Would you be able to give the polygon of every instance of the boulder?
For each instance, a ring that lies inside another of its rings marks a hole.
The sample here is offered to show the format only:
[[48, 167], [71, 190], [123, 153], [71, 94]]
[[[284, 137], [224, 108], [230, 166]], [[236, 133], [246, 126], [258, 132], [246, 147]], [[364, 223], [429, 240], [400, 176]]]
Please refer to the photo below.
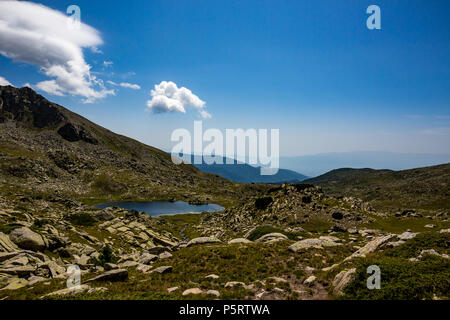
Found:
[[343, 295], [343, 290], [349, 283], [353, 281], [356, 275], [356, 268], [351, 268], [353, 269], [344, 270], [337, 274], [334, 279], [332, 283], [334, 287], [333, 292], [333, 294], [338, 295]]
[[106, 263], [104, 264], [104, 268], [106, 271], [110, 271], [113, 270], [118, 269], [118, 266], [116, 264], [110, 263]]
[[128, 277], [128, 271], [125, 269], [116, 269], [118, 270], [114, 270], [108, 271], [96, 277], [90, 279], [85, 282], [100, 281], [111, 281], [109, 282], [125, 281]]
[[73, 295], [81, 293], [88, 291], [91, 287], [88, 285], [78, 285], [80, 286], [75, 286], [73, 287], [60, 290], [47, 294], [41, 297], [41, 299], [50, 298], [48, 297], [66, 296]]
[[152, 272], [154, 272], [162, 274], [172, 272], [173, 268], [172, 266], [163, 266], [156, 268], [150, 272], [154, 273]]
[[159, 259], [166, 259], [172, 257], [172, 254], [166, 251], [160, 254], [159, 255]]
[[303, 283], [306, 285], [310, 286], [311, 285], [315, 282], [317, 278], [316, 277], [312, 275], [313, 276], [308, 277]]
[[289, 246], [289, 250], [295, 252], [306, 249], [313, 248], [319, 248], [336, 246], [341, 245], [332, 239], [337, 239], [339, 238], [331, 237], [319, 237], [321, 238], [316, 238], [306, 239], [299, 241]]
[[43, 237], [26, 227], [21, 227], [23, 228], [14, 229], [9, 235], [10, 240], [14, 243], [19, 247], [27, 250], [38, 251], [44, 251], [46, 247]]
[[189, 247], [195, 245], [200, 245], [211, 244], [220, 243], [222, 242], [218, 239], [214, 237], [199, 237], [191, 240], [187, 243], [187, 247]]
[[158, 258], [158, 256], [153, 254], [147, 253], [145, 253], [140, 257], [139, 262], [142, 264], [148, 265], [149, 264], [152, 262], [157, 260]]
[[206, 293], [208, 295], [213, 295], [217, 297], [220, 297], [220, 292], [216, 290], [207, 290]]
[[28, 285], [29, 283], [27, 280], [18, 278], [15, 278], [11, 280], [7, 286], [1, 289], [0, 290], [15, 290], [20, 289]]
[[357, 257], [363, 257], [370, 253], [374, 252], [375, 251], [382, 245], [386, 243], [392, 238], [396, 235], [388, 234], [390, 235], [381, 236], [376, 238], [368, 243], [363, 247], [359, 249], [355, 252], [349, 257], [348, 257], [344, 260], [348, 260]]
[[268, 233], [270, 234], [266, 234], [257, 239], [256, 242], [269, 242], [283, 240], [287, 240], [288, 238], [284, 234], [278, 233]]
[[0, 252], [13, 252], [18, 250], [18, 247], [12, 242], [8, 236], [1, 232], [0, 233]]
[[199, 288], [193, 288], [185, 290], [182, 294], [184, 296], [192, 294], [195, 295], [202, 294], [203, 292], [204, 291]]

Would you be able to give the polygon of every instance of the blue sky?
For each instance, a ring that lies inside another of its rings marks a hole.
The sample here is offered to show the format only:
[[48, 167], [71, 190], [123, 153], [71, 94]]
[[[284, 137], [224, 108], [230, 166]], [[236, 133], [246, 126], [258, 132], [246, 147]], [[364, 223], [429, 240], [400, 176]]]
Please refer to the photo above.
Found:
[[[190, 90], [204, 102], [212, 118], [204, 120], [204, 126], [218, 128], [280, 128], [280, 152], [283, 157], [328, 152], [367, 150], [424, 153], [450, 153], [450, 22], [448, 18], [450, 1], [366, 1], [362, 0], [330, 1], [222, 1], [172, 0], [150, 1], [40, 1], [47, 7], [63, 12], [72, 4], [80, 6], [82, 22], [97, 30], [104, 44], [98, 46], [102, 53], [95, 53], [87, 47], [83, 49], [84, 59], [95, 76], [104, 81], [127, 82], [140, 85], [140, 90], [108, 86], [117, 92], [86, 105], [78, 95], [56, 96], [37, 90], [48, 98], [114, 131], [166, 150], [171, 150], [170, 133], [177, 128], [193, 129], [193, 120], [200, 119], [198, 113], [188, 108], [186, 113], [146, 113], [146, 101], [151, 99], [150, 90], [162, 81], [171, 81]], [[0, 56], [0, 75], [17, 87], [52, 79], [36, 65]], [[366, 25], [366, 7], [376, 3], [381, 9], [381, 30], [367, 30]], [[112, 61], [113, 65], [105, 66], [103, 61]]]

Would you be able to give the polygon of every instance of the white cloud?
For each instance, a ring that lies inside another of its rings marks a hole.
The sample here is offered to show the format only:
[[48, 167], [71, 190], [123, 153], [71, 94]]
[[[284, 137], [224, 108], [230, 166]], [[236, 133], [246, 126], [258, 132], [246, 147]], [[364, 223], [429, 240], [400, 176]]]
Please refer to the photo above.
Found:
[[38, 4], [20, 1], [0, 1], [0, 54], [17, 61], [27, 62], [38, 66], [43, 73], [53, 79], [37, 83], [36, 87], [49, 93], [58, 95], [69, 94], [84, 97], [83, 102], [89, 103], [101, 98], [114, 94], [114, 90], [108, 90], [103, 86], [103, 82], [91, 74], [90, 67], [84, 59], [83, 48], [91, 48], [94, 52], [98, 51], [97, 47], [103, 43], [98, 31], [82, 22], [79, 29], [69, 28], [68, 23], [68, 16], [60, 12]]
[[126, 83], [128, 82], [123, 82], [119, 84], [121, 85], [119, 86], [132, 89], [137, 90], [141, 89], [142, 88], [138, 85], [136, 84]]
[[184, 87], [178, 88], [174, 82], [170, 81], [163, 81], [159, 84], [157, 84], [151, 92], [152, 99], [147, 101], [147, 106], [152, 112], [156, 113], [175, 112], [186, 113], [186, 108], [190, 107], [198, 110], [199, 114], [204, 118], [211, 118], [211, 116], [205, 109], [207, 104], [203, 101], [190, 90]]
[[0, 77], [0, 85], [4, 86], [9, 85], [13, 86], [12, 85], [8, 80], [7, 80], [1, 76]]
[[118, 86], [118, 84], [117, 83], [110, 80], [107, 80], [106, 83], [107, 83], [114, 86]]
[[104, 61], [103, 64], [105, 67], [108, 67], [113, 65], [113, 62], [111, 61]]

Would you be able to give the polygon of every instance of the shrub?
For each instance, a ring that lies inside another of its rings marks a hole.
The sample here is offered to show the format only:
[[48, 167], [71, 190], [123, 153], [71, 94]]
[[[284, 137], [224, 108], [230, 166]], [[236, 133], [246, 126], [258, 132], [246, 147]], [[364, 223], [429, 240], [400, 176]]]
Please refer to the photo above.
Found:
[[265, 209], [273, 202], [273, 198], [271, 197], [263, 197], [255, 200], [255, 207], [260, 210], [264, 210]]

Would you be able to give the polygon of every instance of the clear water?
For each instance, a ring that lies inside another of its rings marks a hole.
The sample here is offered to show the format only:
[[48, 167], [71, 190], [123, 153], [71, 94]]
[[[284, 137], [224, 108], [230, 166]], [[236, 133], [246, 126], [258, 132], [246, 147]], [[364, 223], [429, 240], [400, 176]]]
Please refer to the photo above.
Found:
[[169, 202], [171, 201], [151, 201], [149, 202], [114, 202], [95, 205], [95, 207], [101, 209], [114, 206], [122, 208], [129, 210], [135, 210], [141, 212], [145, 212], [152, 216], [168, 215], [181, 214], [193, 213], [212, 212], [217, 212], [225, 210], [222, 206], [216, 204], [196, 205], [181, 201]]

